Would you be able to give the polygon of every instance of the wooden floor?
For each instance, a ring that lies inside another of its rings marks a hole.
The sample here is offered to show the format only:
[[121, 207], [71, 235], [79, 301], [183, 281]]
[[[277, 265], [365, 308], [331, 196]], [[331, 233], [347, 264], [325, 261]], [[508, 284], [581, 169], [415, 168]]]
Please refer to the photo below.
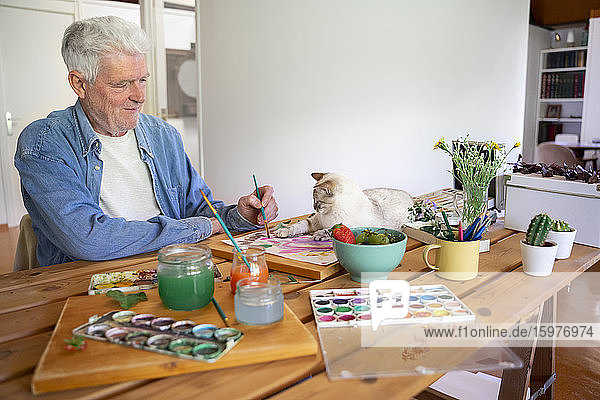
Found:
[[[582, 399], [594, 399], [597, 393], [600, 393], [600, 348], [558, 348], [556, 360], [557, 379], [555, 389], [555, 399], [575, 398]], [[5, 225], [0, 225], [0, 250], [5, 256], [0, 259], [0, 274], [12, 272], [15, 252], [19, 231], [19, 227], [9, 228]], [[589, 292], [589, 301], [600, 303], [600, 290], [588, 290], [581, 277], [572, 284], [573, 293]], [[577, 312], [570, 309], [570, 302], [560, 302], [561, 297], [569, 297], [568, 293], [564, 290], [559, 293], [559, 312]], [[600, 263], [589, 270], [596, 273], [600, 273]], [[560, 303], [565, 304], [565, 309], [561, 309]]]
[[16, 247], [17, 242], [19, 233], [19, 227], [8, 228], [7, 225], [0, 225], [0, 254], [5, 254], [5, 256], [0, 258], [0, 274], [12, 272]]

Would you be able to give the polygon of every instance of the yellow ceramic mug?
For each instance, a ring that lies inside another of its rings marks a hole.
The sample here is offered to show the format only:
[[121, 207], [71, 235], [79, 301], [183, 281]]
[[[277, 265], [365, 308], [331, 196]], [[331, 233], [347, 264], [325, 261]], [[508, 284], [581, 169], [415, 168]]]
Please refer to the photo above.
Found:
[[[423, 259], [427, 266], [437, 271], [436, 274], [442, 278], [452, 280], [467, 280], [475, 278], [478, 272], [479, 252], [480, 241], [450, 241], [438, 239], [436, 244], [426, 245], [423, 251]], [[430, 264], [427, 259], [428, 254], [431, 249], [437, 249], [435, 265]]]

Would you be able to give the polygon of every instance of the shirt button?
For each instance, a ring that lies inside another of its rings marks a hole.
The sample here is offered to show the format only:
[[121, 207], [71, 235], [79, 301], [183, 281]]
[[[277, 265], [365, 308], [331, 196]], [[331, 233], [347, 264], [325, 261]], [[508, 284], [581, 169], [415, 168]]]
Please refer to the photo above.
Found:
[[100, 170], [100, 166], [98, 165], [96, 165], [94, 166], [95, 170]]

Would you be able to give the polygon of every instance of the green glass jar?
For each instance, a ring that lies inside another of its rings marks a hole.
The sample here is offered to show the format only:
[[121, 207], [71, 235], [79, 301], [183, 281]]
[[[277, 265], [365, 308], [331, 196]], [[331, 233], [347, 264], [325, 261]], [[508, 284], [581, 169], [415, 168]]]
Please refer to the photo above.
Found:
[[196, 244], [176, 244], [165, 247], [159, 251], [157, 273], [159, 293], [161, 300], [167, 308], [175, 310], [195, 310], [206, 306], [212, 299], [214, 292], [214, 266], [210, 249], [206, 245]]

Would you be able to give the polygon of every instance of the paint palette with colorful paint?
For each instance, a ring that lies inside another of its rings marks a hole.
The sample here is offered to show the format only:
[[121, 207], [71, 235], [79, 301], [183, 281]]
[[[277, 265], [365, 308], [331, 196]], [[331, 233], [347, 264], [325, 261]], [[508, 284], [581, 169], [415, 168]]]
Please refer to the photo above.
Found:
[[132, 311], [111, 311], [98, 318], [93, 316], [89, 322], [74, 329], [72, 334], [96, 340], [108, 342], [186, 359], [212, 363], [216, 361], [232, 349], [243, 337], [243, 333], [237, 329], [228, 327], [220, 328], [211, 324], [198, 324], [189, 320], [177, 321], [168, 317], [160, 317], [150, 314], [137, 314]]
[[[377, 304], [371, 304], [368, 288], [311, 290], [310, 298], [315, 320], [319, 327], [347, 327], [372, 326], [372, 308], [382, 307], [385, 302], [392, 302], [391, 306], [403, 307], [401, 295], [392, 293], [377, 297]], [[439, 322], [458, 322], [474, 320], [476, 315], [451, 291], [444, 285], [423, 285], [419, 286], [411, 286], [410, 297], [408, 303], [408, 313], [404, 319], [385, 319], [381, 324], [386, 325]]]
[[[88, 289], [88, 294], [91, 295], [103, 294], [111, 290], [117, 289], [123, 292], [135, 291], [152, 289], [158, 287], [157, 274], [155, 269], [141, 270], [114, 272], [95, 274], [91, 277], [90, 283]], [[215, 275], [215, 279], [221, 279], [222, 275], [216, 265], [214, 267]]]

